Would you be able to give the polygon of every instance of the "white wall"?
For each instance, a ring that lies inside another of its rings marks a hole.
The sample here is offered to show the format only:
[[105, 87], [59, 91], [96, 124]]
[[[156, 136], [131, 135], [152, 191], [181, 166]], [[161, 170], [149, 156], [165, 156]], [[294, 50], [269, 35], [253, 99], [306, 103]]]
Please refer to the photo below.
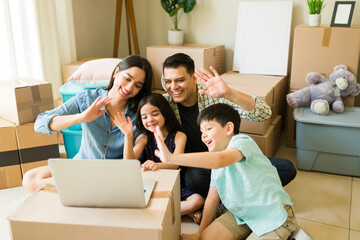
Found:
[[[225, 44], [226, 52], [226, 70], [231, 70], [233, 61], [233, 52], [235, 40], [235, 33], [237, 17], [238, 3], [244, 0], [197, 0], [197, 4], [191, 13], [183, 15], [179, 25], [185, 32], [184, 43]], [[78, 59], [89, 57], [112, 57], [114, 37], [115, 12], [116, 0], [73, 0], [73, 5], [77, 54]], [[146, 46], [162, 44], [167, 44], [167, 30], [172, 27], [172, 23], [166, 12], [161, 7], [160, 0], [133, 0], [138, 39], [139, 39], [140, 54], [146, 58]], [[291, 48], [294, 26], [308, 23], [307, 16], [308, 10], [306, 0], [293, 0], [293, 15], [291, 37]], [[119, 57], [124, 57], [129, 54], [127, 40], [125, 20], [123, 11], [123, 16], [121, 28], [119, 50]], [[335, 0], [324, 0], [327, 4], [323, 11], [322, 18], [322, 24], [326, 25], [330, 25]], [[352, 25], [360, 25], [360, 0], [356, 0], [355, 9], [352, 21]], [[269, 0], [263, 0], [263, 2], [269, 2]], [[290, 56], [292, 51], [290, 47]]]

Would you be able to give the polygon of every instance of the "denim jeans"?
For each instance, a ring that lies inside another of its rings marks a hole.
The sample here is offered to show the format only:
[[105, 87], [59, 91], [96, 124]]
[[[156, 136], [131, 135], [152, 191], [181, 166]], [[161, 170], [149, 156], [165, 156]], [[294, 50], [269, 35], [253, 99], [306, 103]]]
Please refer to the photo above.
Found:
[[[209, 189], [210, 181], [211, 169], [193, 168], [188, 168], [185, 174], [185, 184], [187, 188], [201, 195], [206, 198]], [[273, 166], [277, 169], [282, 185], [285, 186], [295, 178], [297, 172], [296, 169], [290, 160], [285, 159], [281, 158], [269, 158], [269, 159]]]

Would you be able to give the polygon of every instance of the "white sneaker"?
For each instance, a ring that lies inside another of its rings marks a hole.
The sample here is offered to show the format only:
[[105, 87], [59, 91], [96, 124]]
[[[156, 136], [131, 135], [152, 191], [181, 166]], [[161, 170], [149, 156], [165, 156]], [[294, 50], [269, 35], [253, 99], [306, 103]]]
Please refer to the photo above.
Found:
[[301, 228], [299, 227], [301, 226], [297, 226], [296, 230], [292, 232], [293, 233], [289, 236], [288, 240], [312, 240], [312, 238]]

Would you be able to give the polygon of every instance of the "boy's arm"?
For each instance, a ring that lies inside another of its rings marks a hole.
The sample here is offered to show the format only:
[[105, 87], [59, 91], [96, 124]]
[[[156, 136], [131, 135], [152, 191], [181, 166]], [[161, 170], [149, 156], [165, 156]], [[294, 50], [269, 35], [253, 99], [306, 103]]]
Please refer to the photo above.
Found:
[[209, 190], [208, 195], [205, 202], [202, 220], [199, 228], [197, 233], [191, 234], [183, 234], [181, 239], [187, 240], [188, 239], [200, 239], [201, 233], [211, 224], [214, 219], [216, 212], [218, 206], [220, 202], [220, 198], [218, 194], [217, 189], [216, 187], [210, 187]]
[[167, 163], [171, 163], [185, 166], [202, 168], [215, 169], [225, 167], [230, 165], [242, 159], [244, 155], [238, 150], [230, 148], [220, 152], [203, 152], [197, 153], [175, 154], [171, 154], [164, 143], [162, 134], [160, 128], [157, 127], [155, 134], [155, 137], [157, 142], [158, 148], [155, 152], [156, 156], [160, 158], [162, 162]]

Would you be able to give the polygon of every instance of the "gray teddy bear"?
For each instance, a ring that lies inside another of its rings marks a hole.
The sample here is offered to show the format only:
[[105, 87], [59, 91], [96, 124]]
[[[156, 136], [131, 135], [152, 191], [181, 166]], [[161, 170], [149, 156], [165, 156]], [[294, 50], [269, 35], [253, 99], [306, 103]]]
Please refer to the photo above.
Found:
[[336, 113], [340, 113], [344, 112], [344, 105], [341, 97], [344, 97], [350, 95], [357, 96], [360, 92], [360, 84], [358, 84], [354, 74], [348, 71], [347, 66], [343, 65], [339, 65], [334, 68], [333, 74], [331, 72], [329, 79], [316, 72], [311, 72], [306, 75], [306, 81], [309, 83], [314, 85], [296, 91], [287, 95], [287, 102], [292, 108], [310, 105], [311, 110], [316, 114], [327, 115], [331, 106], [332, 110]]

